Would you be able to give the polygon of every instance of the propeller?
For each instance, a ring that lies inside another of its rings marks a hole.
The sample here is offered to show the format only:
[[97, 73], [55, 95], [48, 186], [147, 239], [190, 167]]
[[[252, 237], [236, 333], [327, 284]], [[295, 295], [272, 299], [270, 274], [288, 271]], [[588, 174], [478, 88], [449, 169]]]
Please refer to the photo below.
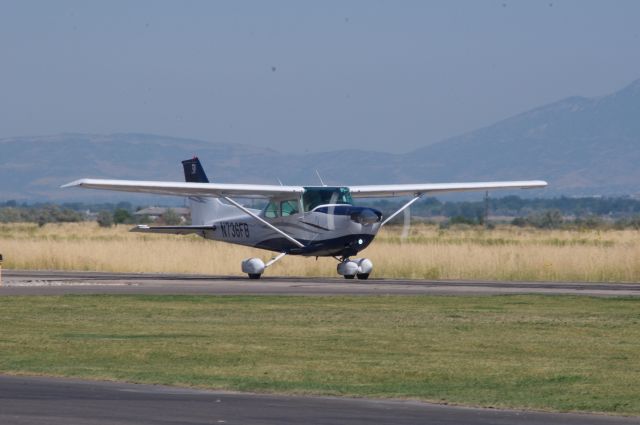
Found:
[[409, 236], [411, 223], [411, 215], [409, 209], [411, 205], [415, 202], [421, 198], [421, 194], [416, 194], [416, 196], [406, 203], [399, 209], [384, 220], [381, 224], [383, 226], [390, 221], [395, 217], [402, 211], [404, 219], [403, 222], [403, 227], [401, 235], [401, 241], [403, 241]]

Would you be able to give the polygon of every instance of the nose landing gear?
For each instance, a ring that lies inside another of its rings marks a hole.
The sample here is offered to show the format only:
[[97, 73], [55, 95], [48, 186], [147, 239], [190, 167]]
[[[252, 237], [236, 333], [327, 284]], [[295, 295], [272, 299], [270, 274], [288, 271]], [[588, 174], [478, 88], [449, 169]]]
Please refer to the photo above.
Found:
[[373, 268], [371, 260], [364, 258], [360, 259], [356, 259], [350, 260], [349, 258], [343, 257], [338, 264], [337, 269], [338, 274], [342, 275], [346, 279], [353, 279], [356, 277], [361, 280], [367, 280]]

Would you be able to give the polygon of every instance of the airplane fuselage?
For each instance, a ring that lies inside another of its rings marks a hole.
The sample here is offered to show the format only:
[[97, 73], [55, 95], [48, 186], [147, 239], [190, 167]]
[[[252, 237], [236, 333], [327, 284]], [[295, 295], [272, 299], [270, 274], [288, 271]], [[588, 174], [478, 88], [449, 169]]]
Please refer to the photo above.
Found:
[[252, 216], [245, 214], [210, 222], [211, 230], [203, 231], [202, 236], [209, 239], [253, 247], [278, 252], [285, 252], [291, 255], [318, 256], [353, 256], [368, 246], [374, 238], [380, 227], [381, 213], [371, 208], [341, 204], [339, 205], [322, 205], [311, 211], [300, 213], [295, 212], [287, 216], [265, 217], [265, 211], [253, 210], [262, 218], [302, 243], [305, 247], [299, 247]]

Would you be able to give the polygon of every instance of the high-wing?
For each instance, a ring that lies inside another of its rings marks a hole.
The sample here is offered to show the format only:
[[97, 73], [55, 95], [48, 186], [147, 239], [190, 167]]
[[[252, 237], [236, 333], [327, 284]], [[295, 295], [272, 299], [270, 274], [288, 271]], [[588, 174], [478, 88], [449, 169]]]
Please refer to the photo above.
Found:
[[62, 186], [63, 188], [70, 187], [78, 187], [119, 191], [184, 196], [217, 197], [233, 196], [245, 198], [261, 198], [293, 194], [300, 194], [304, 192], [304, 188], [300, 186], [263, 185], [241, 184], [199, 183], [175, 182], [149, 181], [119, 180], [90, 179], [80, 179]]
[[[78, 187], [119, 191], [185, 196], [219, 197], [232, 196], [247, 198], [262, 198], [284, 196], [304, 193], [305, 189], [301, 186], [290, 186], [268, 185], [174, 182], [122, 180], [90, 179], [80, 179], [62, 186], [63, 188], [70, 187]], [[461, 191], [478, 191], [498, 189], [518, 189], [541, 188], [547, 186], [546, 181], [508, 181], [461, 183], [434, 183], [412, 184], [374, 185], [349, 186], [352, 197], [391, 197], [412, 195], [417, 196], [429, 193], [456, 192]]]
[[536, 180], [531, 181], [508, 181], [486, 182], [458, 183], [395, 184], [391, 185], [373, 185], [353, 186], [349, 187], [352, 197], [378, 197], [415, 196], [431, 193], [453, 192], [466, 191], [481, 191], [497, 189], [523, 189], [542, 188], [547, 186], [547, 182]]

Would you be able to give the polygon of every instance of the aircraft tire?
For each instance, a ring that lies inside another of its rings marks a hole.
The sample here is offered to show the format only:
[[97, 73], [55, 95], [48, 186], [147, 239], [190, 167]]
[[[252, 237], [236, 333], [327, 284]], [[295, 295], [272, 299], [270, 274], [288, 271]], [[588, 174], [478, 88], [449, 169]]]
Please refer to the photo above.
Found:
[[344, 278], [347, 279], [354, 279], [355, 277], [355, 275], [344, 275]]
[[254, 274], [250, 273], [252, 274], [248, 274], [249, 278], [252, 279], [260, 279], [261, 275], [262, 274]]
[[361, 280], [367, 280], [369, 276], [369, 273], [359, 273], [361, 274], [357, 274], [357, 278]]

